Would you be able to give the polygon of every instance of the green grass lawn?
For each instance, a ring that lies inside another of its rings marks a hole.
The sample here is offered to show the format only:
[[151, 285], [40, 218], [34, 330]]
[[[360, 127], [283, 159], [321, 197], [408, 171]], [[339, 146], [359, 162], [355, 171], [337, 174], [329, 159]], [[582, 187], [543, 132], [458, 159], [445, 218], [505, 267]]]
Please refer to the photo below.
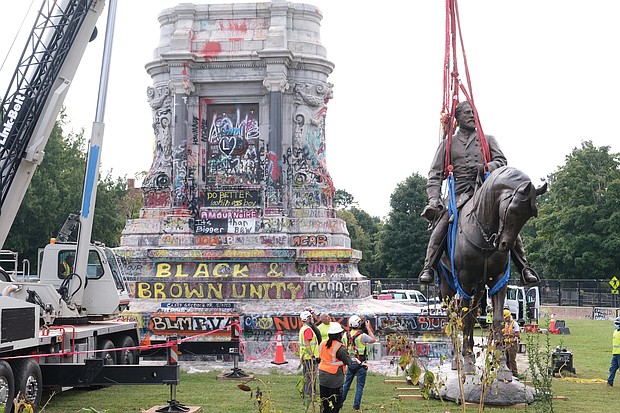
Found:
[[[553, 400], [553, 408], [555, 412], [595, 413], [620, 412], [620, 377], [616, 381], [616, 388], [607, 388], [604, 382], [597, 382], [597, 378], [606, 380], [611, 356], [611, 335], [614, 327], [612, 321], [566, 320], [566, 325], [570, 330], [570, 335], [550, 335], [551, 348], [561, 344], [573, 353], [576, 374], [569, 377], [555, 377], [552, 385], [553, 395], [566, 396], [569, 400]], [[270, 393], [263, 398], [271, 400], [272, 412], [304, 412], [303, 405], [295, 386], [300, 376], [275, 374], [255, 375], [264, 382], [253, 381], [247, 384], [253, 389], [252, 395], [237, 388], [238, 381], [221, 381], [216, 379], [217, 373], [189, 373], [182, 372], [181, 383], [177, 388], [177, 401], [189, 406], [202, 406], [202, 412], [241, 413], [260, 412], [253, 397], [257, 387]], [[166, 405], [171, 392], [167, 386], [114, 386], [98, 390], [73, 390], [54, 395], [43, 411], [47, 413], [101, 412], [114, 413], [139, 412], [153, 407]], [[362, 412], [463, 412], [461, 406], [448, 402], [444, 404], [436, 400], [398, 400], [396, 386], [384, 383], [386, 376], [369, 373], [363, 399]], [[341, 412], [346, 413], [352, 412], [352, 400], [348, 400]], [[497, 412], [507, 410], [487, 407], [484, 411]], [[468, 407], [465, 412], [476, 412], [478, 408]], [[531, 406], [524, 410], [535, 412]]]

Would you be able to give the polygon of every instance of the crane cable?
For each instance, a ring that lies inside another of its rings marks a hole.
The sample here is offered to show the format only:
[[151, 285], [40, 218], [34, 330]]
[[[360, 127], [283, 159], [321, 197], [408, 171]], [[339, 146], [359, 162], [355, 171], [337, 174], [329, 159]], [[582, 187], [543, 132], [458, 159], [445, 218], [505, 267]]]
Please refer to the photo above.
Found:
[[17, 33], [14, 37], [4, 58], [1, 64], [0, 65], [0, 73], [3, 69], [6, 63], [9, 56], [10, 56], [17, 39], [29, 15], [35, 0], [31, 0], [31, 2], [22, 20]]
[[[444, 176], [448, 177], [453, 170], [450, 158], [450, 149], [455, 127], [455, 110], [459, 100], [459, 92], [462, 92], [466, 99], [470, 104], [474, 113], [477, 135], [481, 151], [484, 168], [484, 172], [489, 172], [488, 167], [490, 160], [490, 150], [481, 125], [477, 110], [474, 103], [473, 93], [461, 28], [457, 0], [446, 0], [445, 43], [443, 84], [443, 102], [441, 114], [441, 121], [443, 133], [442, 139], [446, 140], [445, 149]], [[466, 85], [461, 81], [458, 68], [458, 61], [457, 34], [462, 56], [466, 80]]]

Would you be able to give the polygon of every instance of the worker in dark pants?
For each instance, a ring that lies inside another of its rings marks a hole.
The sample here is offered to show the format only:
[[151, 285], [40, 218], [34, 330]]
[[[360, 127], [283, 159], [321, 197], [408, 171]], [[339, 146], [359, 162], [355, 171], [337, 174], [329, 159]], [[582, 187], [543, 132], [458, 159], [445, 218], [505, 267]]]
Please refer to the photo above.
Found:
[[351, 360], [345, 347], [341, 341], [344, 330], [340, 324], [336, 322], [332, 322], [328, 331], [328, 339], [322, 342], [319, 347], [320, 361], [319, 368], [319, 387], [323, 413], [336, 413], [340, 412], [342, 401], [342, 388], [347, 367], [351, 364]]
[[520, 328], [517, 322], [512, 317], [510, 310], [504, 308], [504, 318], [505, 322], [503, 331], [504, 343], [504, 348], [506, 359], [507, 368], [512, 372], [513, 376], [517, 376], [518, 372], [516, 358], [520, 335]]
[[376, 339], [369, 320], [363, 321], [361, 317], [354, 315], [349, 318], [349, 325], [350, 329], [343, 338], [343, 342], [347, 349], [352, 362], [347, 370], [342, 395], [342, 402], [344, 403], [354, 378], [356, 381], [356, 388], [353, 406], [353, 412], [359, 411], [360, 407], [368, 369], [367, 361], [368, 357], [368, 345], [374, 343]]
[[609, 376], [607, 380], [607, 386], [612, 388], [616, 373], [616, 372], [620, 367], [620, 317], [617, 317], [614, 322], [615, 324], [615, 329], [613, 333], [612, 344], [612, 356], [610, 368], [610, 372]]

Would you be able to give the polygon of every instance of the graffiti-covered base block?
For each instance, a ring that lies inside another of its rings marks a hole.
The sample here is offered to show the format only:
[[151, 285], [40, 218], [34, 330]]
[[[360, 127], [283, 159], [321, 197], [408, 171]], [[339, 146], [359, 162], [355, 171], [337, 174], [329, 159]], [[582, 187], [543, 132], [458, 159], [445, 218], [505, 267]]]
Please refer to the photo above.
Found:
[[407, 305], [367, 298], [354, 300], [316, 300], [280, 301], [274, 300], [225, 302], [197, 300], [166, 300], [162, 301], [147, 299], [134, 300], [123, 317], [137, 322], [143, 339], [148, 336], [151, 343], [164, 342], [168, 336], [188, 337], [195, 336], [196, 340], [227, 341], [231, 333], [229, 326], [239, 316], [240, 332], [243, 344], [243, 354], [247, 360], [257, 359], [263, 356], [273, 345], [276, 336], [280, 331], [287, 358], [294, 357], [298, 347], [298, 333], [302, 324], [299, 314], [300, 310], [310, 306], [317, 312], [328, 312], [334, 321], [340, 322], [348, 330], [347, 319], [353, 314], [357, 314], [369, 320], [380, 341], [373, 349], [372, 359], [380, 359], [387, 356], [399, 357], [399, 353], [387, 348], [384, 339], [387, 334], [400, 334], [412, 338], [417, 355], [437, 362], [450, 356], [450, 342], [444, 331], [448, 319], [444, 316], [434, 316], [422, 315]]

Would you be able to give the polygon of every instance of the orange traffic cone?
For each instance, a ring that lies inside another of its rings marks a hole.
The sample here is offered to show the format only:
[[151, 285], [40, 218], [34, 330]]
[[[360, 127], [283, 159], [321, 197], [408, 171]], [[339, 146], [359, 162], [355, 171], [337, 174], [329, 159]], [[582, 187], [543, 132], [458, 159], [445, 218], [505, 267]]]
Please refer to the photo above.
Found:
[[284, 350], [282, 342], [282, 332], [278, 330], [276, 338], [276, 352], [275, 357], [271, 364], [274, 364], [279, 365], [288, 363], [284, 358]]
[[549, 326], [549, 331], [554, 334], [556, 333], [556, 329], [555, 314], [552, 313], [551, 316]]
[[145, 337], [140, 341], [140, 346], [150, 347], [151, 346], [150, 333], [147, 333]]

